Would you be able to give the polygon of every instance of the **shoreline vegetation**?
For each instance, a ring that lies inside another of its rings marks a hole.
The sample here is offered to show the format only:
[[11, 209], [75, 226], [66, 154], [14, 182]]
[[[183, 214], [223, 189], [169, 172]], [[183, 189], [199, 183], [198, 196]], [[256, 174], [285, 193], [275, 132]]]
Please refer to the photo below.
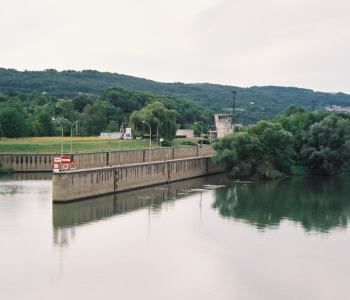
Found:
[[291, 105], [283, 114], [270, 121], [263, 120], [254, 125], [247, 126], [240, 132], [228, 135], [217, 141], [212, 145], [216, 151], [215, 160], [225, 166], [230, 176], [237, 178], [245, 178], [252, 177], [268, 179], [272, 179], [300, 174], [301, 175], [314, 175], [331, 176], [350, 173], [350, 114], [344, 113], [331, 113], [322, 111], [306, 112], [302, 107]]
[[[187, 84], [179, 82], [166, 83], [114, 73], [102, 72], [91, 70], [76, 71], [72, 70], [60, 71], [49, 69], [41, 71], [18, 71], [14, 69], [0, 68], [0, 90], [5, 94], [11, 94], [11, 98], [21, 98], [21, 104], [27, 102], [25, 95], [29, 95], [30, 109], [44, 103], [57, 103], [58, 99], [72, 99], [76, 108], [82, 112], [85, 103], [93, 102], [107, 89], [111, 87], [119, 87], [125, 90], [140, 92], [145, 95], [141, 98], [148, 98], [146, 94], [171, 95], [172, 98], [176, 97], [176, 103], [180, 99], [186, 99], [199, 106], [209, 108], [228, 113], [232, 112], [232, 89], [237, 90], [236, 108], [238, 113], [236, 117], [237, 123], [252, 124], [262, 119], [272, 119], [293, 103], [302, 106], [308, 110], [312, 109], [313, 104], [321, 108], [334, 105], [346, 108], [350, 107], [350, 95], [342, 93], [325, 93], [302, 88], [275, 86], [255, 86], [244, 88], [236, 86], [205, 83]], [[133, 105], [135, 93], [123, 93], [118, 105], [123, 110], [123, 103]], [[184, 120], [194, 114], [189, 111], [190, 105], [185, 110], [179, 111], [179, 115]], [[35, 128], [40, 129], [37, 123]], [[170, 108], [179, 110], [174, 107]]]
[[12, 173], [12, 169], [8, 168], [5, 168], [0, 165], [0, 175], [7, 174], [8, 174]]

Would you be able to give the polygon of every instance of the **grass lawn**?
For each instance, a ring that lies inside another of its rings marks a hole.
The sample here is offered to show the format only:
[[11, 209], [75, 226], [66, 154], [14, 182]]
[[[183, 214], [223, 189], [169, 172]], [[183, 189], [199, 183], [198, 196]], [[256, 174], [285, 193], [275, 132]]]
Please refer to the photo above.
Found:
[[[137, 140], [120, 140], [96, 137], [73, 137], [72, 145], [73, 153], [93, 152], [102, 151], [124, 150], [143, 149], [149, 148], [149, 139]], [[34, 137], [32, 138], [20, 138], [14, 139], [0, 138], [0, 153], [56, 153], [61, 153], [61, 137]], [[186, 139], [182, 138], [180, 139], [175, 139], [172, 146], [182, 146], [188, 141], [198, 141], [198, 138], [194, 139]], [[64, 137], [64, 153], [70, 153], [71, 142], [69, 137]], [[152, 148], [156, 148], [160, 146], [153, 140], [152, 143]]]

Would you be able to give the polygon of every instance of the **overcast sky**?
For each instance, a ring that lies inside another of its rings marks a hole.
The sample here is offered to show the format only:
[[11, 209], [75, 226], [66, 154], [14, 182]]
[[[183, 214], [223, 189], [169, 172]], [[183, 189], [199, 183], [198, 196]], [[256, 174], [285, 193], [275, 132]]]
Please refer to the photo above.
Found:
[[340, 91], [350, 93], [350, 0], [191, 0], [14, 0], [1, 0], [0, 17], [0, 67], [13, 68], [21, 70], [39, 70], [54, 68], [59, 70], [72, 69], [76, 70], [91, 69], [121, 73], [166, 82], [207, 82], [233, 85], [245, 87], [255, 85], [274, 85], [303, 87], [317, 90], [335, 92]]

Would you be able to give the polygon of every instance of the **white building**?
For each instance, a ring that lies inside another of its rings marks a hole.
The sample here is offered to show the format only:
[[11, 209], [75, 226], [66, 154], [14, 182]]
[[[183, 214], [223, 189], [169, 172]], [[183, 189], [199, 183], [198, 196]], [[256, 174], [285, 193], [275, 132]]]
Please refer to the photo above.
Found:
[[120, 139], [122, 136], [121, 132], [101, 132], [100, 135], [101, 138], [111, 138]]
[[176, 132], [176, 136], [186, 136], [186, 138], [193, 138], [194, 136], [194, 130], [190, 129], [178, 129]]

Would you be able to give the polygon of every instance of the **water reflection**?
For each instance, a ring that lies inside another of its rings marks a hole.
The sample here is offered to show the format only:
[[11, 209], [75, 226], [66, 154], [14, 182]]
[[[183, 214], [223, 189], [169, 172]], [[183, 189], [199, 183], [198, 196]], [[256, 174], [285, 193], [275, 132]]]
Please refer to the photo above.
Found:
[[242, 220], [261, 229], [275, 227], [279, 226], [282, 219], [288, 219], [300, 223], [306, 231], [314, 230], [320, 232], [327, 232], [332, 229], [337, 228], [347, 228], [350, 214], [350, 200], [348, 196], [349, 177], [326, 178], [320, 177], [296, 177], [285, 180], [265, 182], [255, 182], [251, 183], [247, 182], [237, 182], [229, 187], [216, 190], [216, 197], [213, 207], [219, 210], [220, 216]]
[[13, 181], [32, 180], [48, 180], [52, 179], [52, 173], [50, 172], [45, 172], [47, 173], [42, 172], [39, 172], [35, 173], [20, 173], [4, 174], [0, 175], [0, 181], [9, 181], [7, 180]]
[[185, 197], [194, 193], [199, 193], [204, 190], [212, 189], [228, 182], [226, 176], [221, 174], [208, 177], [195, 178], [184, 181], [175, 182], [171, 184], [163, 185], [110, 195], [75, 202], [59, 204], [61, 203], [53, 203], [53, 222], [54, 234], [53, 241], [55, 245], [66, 246], [73, 240], [75, 235], [74, 231], [76, 226], [80, 226], [88, 223], [97, 221], [114, 216], [127, 213], [148, 207], [149, 213], [156, 214], [161, 211], [164, 203], [170, 204], [177, 199]]
[[[348, 178], [294, 178], [278, 182], [235, 183], [231, 180], [232, 186], [215, 188], [211, 184], [221, 185], [224, 178], [221, 174], [218, 178], [202, 178], [120, 194], [115, 198], [111, 196], [63, 205], [51, 204], [51, 180], [18, 180], [11, 177], [7, 180], [0, 180], [0, 251], [1, 263], [0, 282], [0, 299], [94, 299], [98, 298], [111, 299], [117, 294], [122, 299], [223, 299], [347, 299], [349, 277], [350, 227], [345, 230], [331, 230], [347, 227], [349, 215], [347, 192]], [[9, 186], [18, 186], [18, 192], [1, 193]], [[278, 226], [278, 230], [270, 230], [266, 228]], [[313, 233], [306, 234], [302, 226]], [[329, 230], [330, 234], [318, 234]]]

